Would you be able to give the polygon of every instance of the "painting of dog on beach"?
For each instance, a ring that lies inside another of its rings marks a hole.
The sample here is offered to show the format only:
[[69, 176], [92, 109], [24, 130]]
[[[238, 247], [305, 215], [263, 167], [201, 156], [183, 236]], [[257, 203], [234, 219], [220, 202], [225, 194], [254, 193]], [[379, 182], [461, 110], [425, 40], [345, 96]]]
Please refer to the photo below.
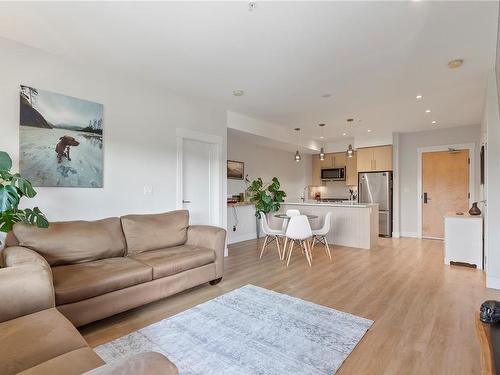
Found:
[[101, 104], [22, 85], [20, 91], [20, 172], [21, 176], [31, 181], [34, 186], [41, 187], [70, 187], [103, 188], [103, 105]]

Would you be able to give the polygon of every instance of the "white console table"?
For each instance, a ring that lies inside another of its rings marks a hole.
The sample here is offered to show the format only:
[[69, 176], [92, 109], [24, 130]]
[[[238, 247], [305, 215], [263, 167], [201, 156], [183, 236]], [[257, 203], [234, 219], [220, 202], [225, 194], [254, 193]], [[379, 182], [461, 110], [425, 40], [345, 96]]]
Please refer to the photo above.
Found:
[[455, 213], [446, 214], [444, 219], [445, 223], [445, 249], [444, 260], [445, 264], [450, 264], [450, 262], [456, 262], [474, 265], [479, 269], [483, 269], [483, 220], [482, 216], [472, 216], [468, 214], [458, 215]]

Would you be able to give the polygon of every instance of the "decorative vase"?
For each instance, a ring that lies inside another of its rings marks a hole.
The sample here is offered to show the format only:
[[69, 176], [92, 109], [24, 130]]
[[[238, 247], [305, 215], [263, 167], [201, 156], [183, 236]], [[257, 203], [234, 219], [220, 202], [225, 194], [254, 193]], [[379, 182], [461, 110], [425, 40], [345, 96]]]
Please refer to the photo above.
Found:
[[481, 210], [477, 207], [478, 202], [474, 202], [472, 205], [472, 206], [469, 211], [469, 214], [474, 216], [481, 215]]

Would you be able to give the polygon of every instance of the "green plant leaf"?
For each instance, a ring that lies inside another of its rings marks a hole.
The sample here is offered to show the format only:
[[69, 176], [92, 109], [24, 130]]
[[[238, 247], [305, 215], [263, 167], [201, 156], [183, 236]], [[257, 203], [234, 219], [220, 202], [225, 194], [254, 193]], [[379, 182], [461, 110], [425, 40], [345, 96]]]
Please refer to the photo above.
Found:
[[11, 184], [17, 187], [22, 193], [24, 195], [30, 198], [33, 198], [36, 194], [36, 192], [29, 181], [23, 178], [18, 175], [14, 175], [13, 177], [12, 175], [12, 180]]
[[33, 209], [27, 209], [23, 210], [24, 212], [24, 222], [31, 225], [34, 225], [40, 228], [48, 228], [49, 224], [48, 220], [46, 218], [43, 213], [42, 213], [38, 207], [34, 207]]
[[4, 232], [7, 233], [11, 231], [13, 227], [13, 225], [20, 220], [16, 217], [15, 212], [15, 211], [10, 210], [12, 211], [8, 211], [0, 213], [0, 232]]
[[20, 198], [16, 187], [11, 185], [0, 185], [0, 213], [17, 207]]
[[12, 167], [12, 160], [8, 154], [9, 153], [3, 152], [5, 151], [0, 151], [0, 170], [7, 171], [9, 171]]

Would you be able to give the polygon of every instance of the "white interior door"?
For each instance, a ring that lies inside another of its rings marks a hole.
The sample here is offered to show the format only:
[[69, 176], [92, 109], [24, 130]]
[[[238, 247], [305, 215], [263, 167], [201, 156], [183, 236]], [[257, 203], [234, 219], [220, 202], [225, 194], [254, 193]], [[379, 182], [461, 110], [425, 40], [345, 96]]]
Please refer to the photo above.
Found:
[[190, 224], [212, 224], [212, 207], [211, 200], [212, 194], [211, 189], [213, 176], [214, 158], [214, 144], [183, 138], [182, 151], [182, 173], [183, 177], [182, 190], [182, 199], [183, 207], [189, 210], [190, 214]]

